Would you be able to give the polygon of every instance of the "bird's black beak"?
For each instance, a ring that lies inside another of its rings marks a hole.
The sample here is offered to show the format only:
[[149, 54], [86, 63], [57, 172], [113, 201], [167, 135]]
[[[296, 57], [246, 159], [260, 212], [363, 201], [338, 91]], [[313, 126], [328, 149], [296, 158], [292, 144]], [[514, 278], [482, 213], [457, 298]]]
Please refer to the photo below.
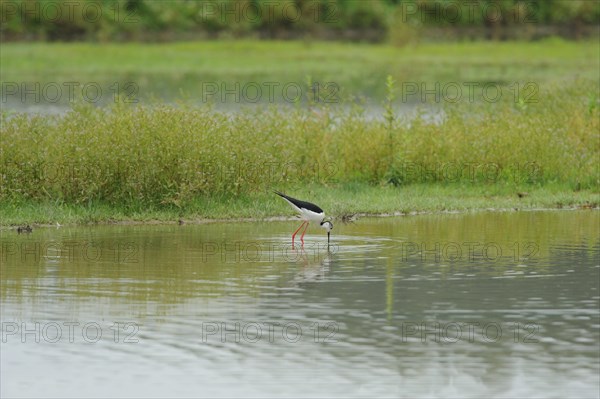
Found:
[[330, 243], [330, 232], [327, 232], [328, 238], [328, 247]]

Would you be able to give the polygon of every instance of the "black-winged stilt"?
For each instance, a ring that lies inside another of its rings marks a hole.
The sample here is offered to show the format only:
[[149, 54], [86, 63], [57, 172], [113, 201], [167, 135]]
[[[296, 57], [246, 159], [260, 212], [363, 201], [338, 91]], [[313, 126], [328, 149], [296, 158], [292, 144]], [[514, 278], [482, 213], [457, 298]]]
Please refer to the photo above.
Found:
[[318, 206], [309, 202], [296, 199], [274, 190], [274, 193], [280, 196], [284, 199], [299, 213], [299, 217], [304, 220], [300, 227], [296, 230], [292, 236], [292, 245], [294, 244], [294, 240], [297, 233], [303, 226], [305, 227], [301, 236], [301, 242], [304, 244], [303, 238], [310, 221], [319, 223], [321, 227], [327, 231], [328, 245], [330, 241], [330, 232], [333, 228], [333, 225], [331, 221], [325, 219], [324, 211]]

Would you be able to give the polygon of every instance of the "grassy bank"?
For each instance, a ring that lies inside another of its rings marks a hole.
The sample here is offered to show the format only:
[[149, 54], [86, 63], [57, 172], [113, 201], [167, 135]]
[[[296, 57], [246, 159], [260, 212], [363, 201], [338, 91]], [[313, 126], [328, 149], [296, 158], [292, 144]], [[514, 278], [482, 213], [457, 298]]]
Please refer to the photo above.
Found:
[[[598, 208], [600, 204], [600, 194], [595, 190], [570, 191], [560, 186], [535, 188], [529, 187], [527, 192], [516, 191], [514, 187], [497, 185], [473, 187], [456, 185], [444, 186], [427, 184], [413, 185], [400, 189], [389, 187], [378, 187], [360, 184], [331, 187], [316, 185], [288, 192], [318, 202], [334, 220], [339, 221], [352, 214], [367, 215], [397, 215], [426, 212], [509, 211], [518, 211], [534, 209], [581, 209]], [[271, 193], [254, 193], [241, 196], [213, 196], [199, 197], [184, 209], [157, 206], [143, 207], [125, 207], [97, 202], [82, 204], [70, 204], [48, 201], [40, 202], [28, 201], [17, 204], [0, 202], [0, 227], [21, 224], [62, 225], [124, 222], [159, 223], [172, 223], [182, 220], [186, 223], [198, 223], [214, 220], [243, 219], [265, 219], [273, 217], [293, 217], [294, 213], [286, 203]]]
[[497, 208], [532, 208], [598, 204], [600, 111], [594, 96], [598, 89], [596, 82], [577, 81], [568, 87], [557, 86], [540, 94], [543, 101], [530, 104], [500, 103], [447, 107], [439, 120], [418, 117], [409, 120], [395, 119], [393, 112], [384, 119], [365, 118], [362, 108], [338, 110], [323, 108], [284, 110], [273, 108], [230, 114], [204, 108], [181, 106], [132, 107], [119, 105], [110, 109], [80, 106], [61, 116], [38, 116], [3, 113], [0, 148], [2, 172], [0, 195], [1, 223], [34, 222], [88, 222], [131, 219], [218, 218], [282, 215], [290, 213], [267, 192], [276, 189], [320, 202], [332, 215], [357, 212], [376, 213]]

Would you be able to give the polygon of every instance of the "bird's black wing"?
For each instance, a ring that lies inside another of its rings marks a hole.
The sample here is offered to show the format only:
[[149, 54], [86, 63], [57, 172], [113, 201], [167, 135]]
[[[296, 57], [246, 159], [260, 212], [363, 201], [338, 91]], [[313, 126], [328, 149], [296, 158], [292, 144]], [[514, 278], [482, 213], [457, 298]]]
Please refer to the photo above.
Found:
[[308, 210], [317, 213], [323, 213], [323, 210], [318, 206], [314, 204], [309, 202], [296, 199], [277, 191], [274, 191], [274, 193], [289, 201], [299, 208], [307, 209]]

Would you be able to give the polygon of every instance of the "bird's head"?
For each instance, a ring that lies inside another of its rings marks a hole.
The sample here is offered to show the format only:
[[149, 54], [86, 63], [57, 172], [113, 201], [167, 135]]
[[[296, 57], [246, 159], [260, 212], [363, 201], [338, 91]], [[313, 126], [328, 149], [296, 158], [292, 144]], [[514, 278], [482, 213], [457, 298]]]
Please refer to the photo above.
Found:
[[331, 221], [329, 220], [325, 220], [320, 223], [321, 227], [325, 229], [328, 233], [333, 229], [333, 225]]
[[329, 220], [325, 220], [320, 223], [321, 227], [325, 229], [327, 233], [328, 239], [328, 244], [329, 246], [330, 238], [330, 233], [333, 228], [333, 225], [331, 221]]

